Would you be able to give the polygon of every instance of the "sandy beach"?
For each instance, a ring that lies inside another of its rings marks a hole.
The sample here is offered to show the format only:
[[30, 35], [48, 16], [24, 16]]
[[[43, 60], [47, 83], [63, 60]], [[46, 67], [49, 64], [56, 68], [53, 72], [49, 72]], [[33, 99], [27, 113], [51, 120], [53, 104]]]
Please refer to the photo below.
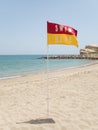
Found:
[[[77, 68], [73, 68], [62, 70], [54, 71], [46, 73], [25, 75], [23, 76], [13, 78], [5, 79], [0, 80], [0, 130], [98, 130], [98, 65], [97, 63], [92, 65]], [[47, 105], [49, 106], [49, 112], [47, 112]], [[49, 99], [49, 101], [47, 98], [48, 95]], [[47, 104], [47, 100], [48, 102], [50, 104]]]

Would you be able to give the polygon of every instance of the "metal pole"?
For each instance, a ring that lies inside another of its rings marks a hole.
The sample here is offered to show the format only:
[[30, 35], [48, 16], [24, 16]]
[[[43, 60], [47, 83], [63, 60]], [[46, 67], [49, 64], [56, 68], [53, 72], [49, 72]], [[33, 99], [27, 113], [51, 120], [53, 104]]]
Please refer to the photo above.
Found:
[[49, 81], [48, 72], [48, 68], [49, 56], [48, 58], [49, 45], [47, 43], [47, 116], [49, 117], [50, 108], [49, 104], [50, 106], [49, 99], [49, 95], [50, 97], [49, 92], [49, 83], [48, 85]]

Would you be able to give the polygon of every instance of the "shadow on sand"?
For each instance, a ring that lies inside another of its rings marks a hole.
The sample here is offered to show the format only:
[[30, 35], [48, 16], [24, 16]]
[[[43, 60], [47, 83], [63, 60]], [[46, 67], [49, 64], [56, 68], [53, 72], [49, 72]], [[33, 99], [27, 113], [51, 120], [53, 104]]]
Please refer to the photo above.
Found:
[[18, 124], [26, 123], [29, 124], [54, 124], [56, 122], [51, 118], [47, 118], [45, 119], [37, 119], [33, 120], [33, 119], [29, 121], [21, 122], [16, 123]]

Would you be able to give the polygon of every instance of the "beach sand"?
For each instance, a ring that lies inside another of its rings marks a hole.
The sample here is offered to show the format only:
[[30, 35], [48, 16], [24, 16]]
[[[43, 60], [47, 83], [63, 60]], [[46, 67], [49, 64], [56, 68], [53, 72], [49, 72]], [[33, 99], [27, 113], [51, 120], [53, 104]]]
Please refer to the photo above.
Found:
[[8, 79], [4, 79], [0, 80], [0, 130], [98, 130], [98, 65], [97, 63], [92, 65], [77, 68], [73, 68], [62, 70], [54, 71], [46, 73], [36, 74], [32, 75], [32, 74]]

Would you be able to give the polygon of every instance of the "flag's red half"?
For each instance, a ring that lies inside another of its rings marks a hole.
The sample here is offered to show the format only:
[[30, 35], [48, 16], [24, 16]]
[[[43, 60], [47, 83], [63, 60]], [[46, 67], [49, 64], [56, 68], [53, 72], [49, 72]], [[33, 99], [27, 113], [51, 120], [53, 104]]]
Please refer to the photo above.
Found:
[[47, 22], [47, 33], [56, 34], [68, 34], [77, 36], [77, 30], [76, 30], [73, 28], [69, 26], [61, 25], [60, 24]]

